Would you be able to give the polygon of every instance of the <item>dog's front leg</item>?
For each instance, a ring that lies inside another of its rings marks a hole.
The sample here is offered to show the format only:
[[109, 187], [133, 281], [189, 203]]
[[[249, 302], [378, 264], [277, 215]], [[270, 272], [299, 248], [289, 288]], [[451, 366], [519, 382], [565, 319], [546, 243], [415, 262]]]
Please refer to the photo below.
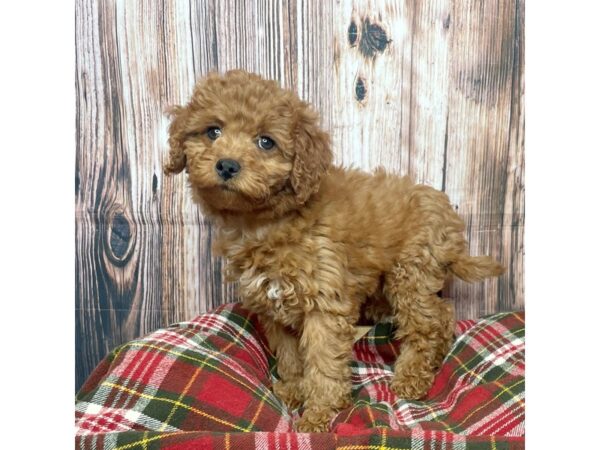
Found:
[[305, 399], [305, 410], [297, 426], [299, 432], [314, 432], [327, 431], [331, 420], [337, 411], [349, 405], [351, 397], [350, 368], [349, 364], [351, 355], [354, 333], [354, 328], [346, 317], [323, 312], [316, 312], [312, 311], [306, 316], [300, 341], [300, 348], [304, 358], [304, 371], [303, 388]]
[[301, 381], [303, 373], [303, 364], [298, 345], [298, 338], [287, 331], [284, 326], [269, 320], [264, 320], [266, 336], [270, 347], [277, 359], [277, 370], [280, 380], [274, 384], [273, 389], [276, 395], [291, 409], [295, 409], [302, 405], [304, 398], [301, 386]]

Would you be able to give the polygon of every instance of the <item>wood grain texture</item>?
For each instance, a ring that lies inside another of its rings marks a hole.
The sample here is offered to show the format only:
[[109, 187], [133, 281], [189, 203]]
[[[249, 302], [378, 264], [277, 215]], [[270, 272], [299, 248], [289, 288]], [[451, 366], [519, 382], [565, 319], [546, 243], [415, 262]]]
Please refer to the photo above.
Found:
[[152, 2], [76, 0], [76, 32], [77, 148], [75, 190], [76, 212], [76, 383], [78, 387], [109, 349], [163, 325], [190, 318], [221, 303], [236, 300], [235, 285], [224, 285], [220, 260], [211, 255], [212, 230], [188, 196], [185, 177], [163, 177], [162, 164], [167, 148], [167, 107], [187, 101], [196, 80], [208, 72], [242, 68], [262, 74], [295, 91], [321, 111], [323, 126], [332, 133], [336, 163], [372, 169], [380, 165], [445, 191], [466, 223], [472, 253], [492, 254], [506, 263], [510, 270], [504, 278], [476, 285], [454, 282], [445, 289], [445, 295], [454, 298], [459, 317], [474, 317], [496, 311], [523, 308], [523, 223], [524, 219], [523, 154], [523, 50], [524, 0], [430, 0], [364, 0], [243, 0], [164, 0]]

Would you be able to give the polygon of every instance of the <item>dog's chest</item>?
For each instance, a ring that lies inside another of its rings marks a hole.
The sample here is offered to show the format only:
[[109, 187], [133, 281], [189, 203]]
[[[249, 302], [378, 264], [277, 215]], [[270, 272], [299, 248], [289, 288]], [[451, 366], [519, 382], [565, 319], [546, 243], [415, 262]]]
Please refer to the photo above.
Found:
[[300, 329], [306, 311], [303, 300], [312, 289], [306, 281], [307, 261], [305, 256], [301, 255], [291, 246], [286, 247], [280, 242], [272, 240], [268, 229], [259, 229], [252, 233], [228, 232], [220, 233], [218, 246], [227, 262], [227, 272], [230, 279], [239, 281], [239, 289], [242, 302], [247, 309], [296, 330]]

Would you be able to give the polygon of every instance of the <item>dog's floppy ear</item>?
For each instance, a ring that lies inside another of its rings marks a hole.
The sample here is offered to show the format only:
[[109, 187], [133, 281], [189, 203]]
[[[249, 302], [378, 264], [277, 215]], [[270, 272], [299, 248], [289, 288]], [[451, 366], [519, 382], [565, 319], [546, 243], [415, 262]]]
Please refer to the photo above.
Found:
[[321, 178], [328, 168], [332, 160], [332, 153], [330, 147], [330, 135], [319, 128], [318, 123], [318, 115], [307, 107], [304, 107], [299, 116], [296, 130], [295, 153], [290, 181], [299, 204], [305, 203], [311, 195], [319, 189]]
[[186, 166], [186, 156], [184, 152], [184, 144], [186, 136], [185, 126], [188, 118], [188, 107], [174, 106], [169, 109], [167, 113], [171, 119], [171, 123], [169, 127], [169, 137], [168, 141], [170, 147], [168, 160], [164, 166], [164, 174], [180, 173]]

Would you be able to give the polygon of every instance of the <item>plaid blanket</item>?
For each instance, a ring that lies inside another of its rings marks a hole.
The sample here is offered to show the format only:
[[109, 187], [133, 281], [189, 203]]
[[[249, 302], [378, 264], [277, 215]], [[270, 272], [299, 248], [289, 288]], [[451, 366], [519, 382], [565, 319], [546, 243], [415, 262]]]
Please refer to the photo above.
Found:
[[332, 422], [330, 433], [293, 433], [293, 423], [300, 411], [289, 411], [271, 391], [272, 383], [277, 376], [275, 363], [256, 318], [237, 304], [228, 304], [188, 322], [176, 324], [117, 348], [98, 365], [76, 396], [76, 448], [103, 449], [207, 448], [220, 449], [324, 449], [335, 448], [349, 450], [388, 449], [524, 449], [524, 313], [501, 313], [475, 321], [457, 322], [457, 339], [426, 398], [420, 402], [398, 399], [388, 387], [400, 343], [391, 339], [393, 331], [390, 323], [378, 324], [355, 343], [352, 367], [353, 406], [340, 412]]

